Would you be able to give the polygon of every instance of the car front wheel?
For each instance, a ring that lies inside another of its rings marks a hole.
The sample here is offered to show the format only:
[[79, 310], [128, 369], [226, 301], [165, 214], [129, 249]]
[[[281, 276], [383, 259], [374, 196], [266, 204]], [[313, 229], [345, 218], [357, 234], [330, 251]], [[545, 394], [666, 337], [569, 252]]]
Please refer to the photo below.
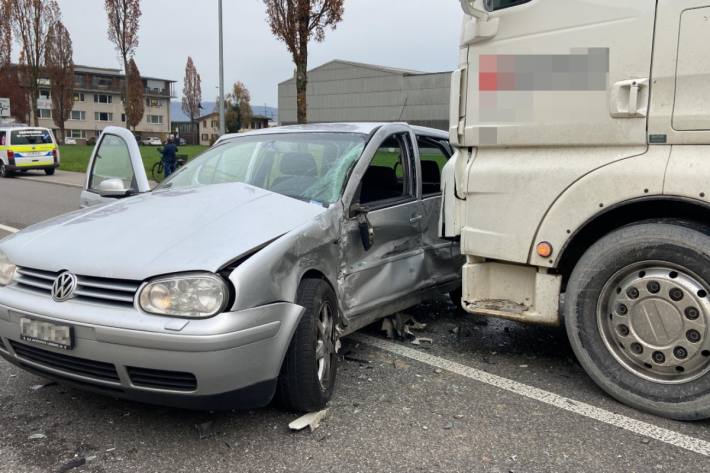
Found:
[[304, 279], [299, 288], [296, 303], [306, 308], [291, 342], [284, 361], [278, 381], [277, 398], [284, 407], [297, 411], [308, 412], [323, 409], [333, 394], [337, 368], [336, 340], [337, 302], [335, 293], [325, 281], [318, 279]]
[[579, 261], [568, 282], [565, 309], [565, 323], [571, 344], [581, 364], [600, 387], [622, 402], [655, 414], [680, 420], [696, 420], [710, 417], [710, 261], [710, 237], [704, 228], [681, 222], [653, 222], [632, 225], [613, 232], [594, 244]]

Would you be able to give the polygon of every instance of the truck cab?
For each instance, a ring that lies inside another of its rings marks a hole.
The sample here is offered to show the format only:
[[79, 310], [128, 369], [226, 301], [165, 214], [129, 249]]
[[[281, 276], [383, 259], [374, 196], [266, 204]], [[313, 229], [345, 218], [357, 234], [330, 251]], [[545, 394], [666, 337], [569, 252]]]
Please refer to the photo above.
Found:
[[464, 15], [458, 68], [453, 75], [449, 139], [456, 152], [444, 172], [441, 234], [459, 239], [464, 256], [462, 306], [468, 312], [536, 324], [565, 324], [571, 345], [583, 367], [602, 388], [621, 401], [656, 414], [679, 419], [710, 418], [710, 190], [707, 177], [710, 173], [710, 74], [710, 0], [461, 0]]

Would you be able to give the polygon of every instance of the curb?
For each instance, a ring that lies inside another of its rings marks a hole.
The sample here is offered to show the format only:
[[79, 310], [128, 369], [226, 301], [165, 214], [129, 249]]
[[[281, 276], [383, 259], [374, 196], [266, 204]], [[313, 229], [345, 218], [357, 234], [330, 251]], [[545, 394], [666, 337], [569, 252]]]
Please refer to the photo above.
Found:
[[25, 176], [23, 177], [19, 176], [15, 176], [16, 179], [26, 180], [30, 181], [62, 186], [83, 189], [83, 185], [72, 184], [64, 182], [48, 181], [41, 178], [29, 177]]

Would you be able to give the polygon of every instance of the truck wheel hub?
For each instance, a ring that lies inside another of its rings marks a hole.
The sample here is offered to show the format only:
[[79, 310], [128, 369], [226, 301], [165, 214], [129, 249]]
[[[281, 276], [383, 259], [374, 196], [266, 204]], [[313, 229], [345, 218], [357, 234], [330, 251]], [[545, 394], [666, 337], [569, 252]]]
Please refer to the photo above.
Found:
[[707, 296], [710, 289], [701, 279], [688, 271], [668, 263], [645, 262], [624, 268], [611, 277], [600, 293], [597, 311], [597, 320], [601, 336], [607, 349], [624, 367], [636, 375], [651, 381], [669, 384], [678, 384], [692, 381], [710, 371], [710, 301]]

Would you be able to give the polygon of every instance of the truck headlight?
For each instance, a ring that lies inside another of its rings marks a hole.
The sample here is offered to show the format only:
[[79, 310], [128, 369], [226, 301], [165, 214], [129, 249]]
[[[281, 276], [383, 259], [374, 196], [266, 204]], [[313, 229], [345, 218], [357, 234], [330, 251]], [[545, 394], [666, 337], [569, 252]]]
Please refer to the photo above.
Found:
[[4, 253], [0, 251], [0, 286], [7, 286], [13, 281], [15, 277], [16, 267], [8, 258]]
[[193, 273], [156, 279], [149, 282], [142, 287], [138, 299], [138, 304], [143, 311], [151, 314], [193, 318], [204, 318], [213, 316], [222, 311], [229, 298], [228, 289], [223, 279], [210, 273]]

